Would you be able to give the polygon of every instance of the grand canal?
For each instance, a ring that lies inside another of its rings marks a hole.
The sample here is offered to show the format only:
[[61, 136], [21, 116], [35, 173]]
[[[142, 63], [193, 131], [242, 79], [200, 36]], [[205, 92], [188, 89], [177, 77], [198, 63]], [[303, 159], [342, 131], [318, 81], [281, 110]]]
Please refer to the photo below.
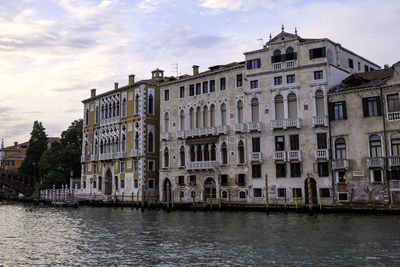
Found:
[[272, 213], [268, 215], [258, 212], [199, 212], [179, 211], [168, 213], [161, 211], [147, 210], [143, 213], [127, 208], [123, 209], [82, 207], [75, 209], [63, 209], [2, 202], [0, 206], [0, 265], [37, 265], [41, 264], [54, 265], [145, 265], [182, 266], [192, 265], [225, 266], [309, 265], [400, 265], [400, 216], [392, 215], [320, 214], [313, 215], [291, 213]]

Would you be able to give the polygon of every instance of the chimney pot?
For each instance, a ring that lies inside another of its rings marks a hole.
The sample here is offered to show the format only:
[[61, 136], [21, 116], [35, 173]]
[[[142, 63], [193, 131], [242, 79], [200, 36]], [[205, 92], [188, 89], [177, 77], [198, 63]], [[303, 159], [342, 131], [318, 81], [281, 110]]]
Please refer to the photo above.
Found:
[[116, 81], [114, 84], [114, 89], [118, 89], [118, 83]]
[[96, 89], [92, 88], [94, 89], [91, 89], [91, 97], [95, 97], [96, 95]]
[[18, 144], [18, 142], [14, 142], [14, 146], [17, 146]]
[[386, 63], [384, 66], [384, 69], [388, 69], [389, 67], [388, 63], [387, 65]]
[[195, 65], [192, 66], [193, 70], [193, 75], [198, 75], [199, 71], [199, 66]]
[[129, 76], [129, 80], [128, 84], [130, 85], [134, 83], [135, 81], [135, 76], [136, 75], [132, 74], [130, 75]]

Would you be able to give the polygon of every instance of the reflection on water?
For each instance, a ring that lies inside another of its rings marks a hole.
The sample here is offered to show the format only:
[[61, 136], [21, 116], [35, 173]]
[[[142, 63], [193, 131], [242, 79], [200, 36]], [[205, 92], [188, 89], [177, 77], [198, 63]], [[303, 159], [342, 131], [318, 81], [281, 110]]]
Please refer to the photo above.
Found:
[[306, 264], [327, 265], [400, 265], [400, 216], [383, 215], [322, 214], [311, 217], [306, 214], [294, 214], [270, 213], [269, 217], [265, 213], [249, 212], [198, 212], [180, 211], [168, 213], [160, 211], [139, 211], [127, 209], [80, 207], [77, 210], [45, 207], [35, 207], [19, 204], [7, 204], [3, 202], [0, 206], [0, 266], [6, 264], [97, 265], [108, 265], [112, 264], [125, 265], [207, 265], [211, 266], [232, 265], [240, 265], [253, 266]]

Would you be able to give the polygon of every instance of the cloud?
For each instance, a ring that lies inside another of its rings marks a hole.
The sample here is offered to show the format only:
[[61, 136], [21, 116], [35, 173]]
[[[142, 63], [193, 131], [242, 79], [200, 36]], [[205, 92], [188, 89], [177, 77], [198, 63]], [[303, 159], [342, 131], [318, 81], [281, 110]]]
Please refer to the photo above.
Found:
[[241, 10], [241, 11], [246, 10], [257, 8], [272, 8], [274, 5], [272, 1], [268, 0], [200, 0], [201, 4], [199, 5], [205, 8], [216, 10], [220, 10], [224, 9], [232, 11], [236, 11]]

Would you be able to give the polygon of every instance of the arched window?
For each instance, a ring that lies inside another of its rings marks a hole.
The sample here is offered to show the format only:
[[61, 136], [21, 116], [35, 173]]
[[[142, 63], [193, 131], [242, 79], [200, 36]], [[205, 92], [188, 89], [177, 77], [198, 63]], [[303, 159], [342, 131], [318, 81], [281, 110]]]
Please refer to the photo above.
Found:
[[101, 107], [101, 119], [103, 120], [105, 117], [105, 111], [104, 104], [102, 104]]
[[86, 125], [88, 125], [89, 119], [89, 109], [86, 109], [85, 122]]
[[397, 135], [392, 136], [391, 143], [391, 150], [392, 154], [390, 155], [395, 156], [400, 156], [400, 134], [395, 134]]
[[226, 105], [224, 102], [221, 106], [221, 125], [225, 125], [227, 124], [227, 120], [226, 115], [227, 114]]
[[295, 58], [294, 49], [292, 47], [288, 47], [286, 50], [285, 60], [289, 61], [290, 60], [294, 60]]
[[276, 95], [274, 99], [275, 109], [275, 119], [278, 120], [283, 120], [284, 118], [284, 104], [283, 97], [280, 95]]
[[370, 156], [373, 157], [381, 157], [382, 155], [381, 143], [381, 139], [380, 136], [375, 134], [376, 135], [371, 135], [369, 139], [370, 147]]
[[122, 117], [125, 117], [126, 115], [126, 98], [123, 98], [122, 105]]
[[181, 146], [180, 151], [180, 158], [179, 156], [180, 160], [180, 166], [185, 166], [185, 150], [184, 146]]
[[100, 107], [96, 106], [95, 119], [95, 123], [98, 123], [99, 117], [99, 108]]
[[227, 191], [222, 191], [222, 198], [227, 198], [228, 196], [227, 195]]
[[116, 115], [116, 106], [115, 102], [113, 102], [112, 107], [112, 113], [113, 115], [111, 116], [115, 117]]
[[111, 138], [111, 152], [116, 152], [115, 145], [114, 147], [115, 142], [114, 138]]
[[319, 117], [323, 117], [325, 115], [324, 106], [324, 94], [322, 90], [317, 90], [315, 94], [316, 108], [316, 116]]
[[85, 157], [88, 153], [88, 143], [89, 142], [85, 141], [84, 152]]
[[184, 131], [185, 129], [185, 115], [183, 110], [181, 110], [180, 115], [180, 131]]
[[293, 119], [293, 120], [298, 118], [297, 107], [297, 98], [295, 94], [294, 93], [290, 93], [287, 98], [288, 98], [288, 111], [289, 119]]
[[337, 138], [335, 142], [335, 153], [336, 159], [346, 159], [346, 144], [344, 138]]
[[101, 140], [100, 147], [100, 154], [103, 154], [104, 153], [104, 149], [103, 151], [104, 148], [104, 145], [103, 140]]
[[201, 128], [201, 110], [199, 106], [196, 111], [196, 128]]
[[119, 141], [118, 137], [116, 137], [114, 145], [115, 149], [115, 152], [119, 152], [118, 145], [119, 145]]
[[228, 157], [227, 146], [225, 142], [224, 141], [221, 145], [221, 156], [222, 162], [220, 163], [225, 164], [229, 163], [227, 161]]
[[134, 142], [134, 148], [135, 150], [139, 150], [139, 136], [138, 132], [136, 132]]
[[169, 151], [167, 147], [164, 149], [164, 167], [167, 168], [169, 167]]
[[104, 116], [106, 120], [108, 117], [108, 104], [105, 104], [104, 109], [105, 107], [105, 116]]
[[211, 161], [215, 161], [216, 159], [216, 148], [215, 144], [212, 144], [211, 147]]
[[257, 98], [253, 98], [251, 101], [251, 108], [252, 122], [259, 122], [259, 102]]
[[121, 148], [122, 152], [125, 152], [126, 146], [126, 137], [124, 133], [122, 136], [122, 141]]
[[114, 183], [115, 189], [117, 192], [118, 188], [118, 176], [115, 176], [114, 179]]
[[243, 123], [243, 103], [240, 99], [237, 103], [237, 122], [239, 123]]
[[165, 113], [164, 118], [164, 132], [167, 133], [169, 132], [169, 113], [167, 113], [169, 112]]
[[277, 51], [276, 49], [273, 53], [273, 61], [272, 63], [280, 62], [282, 61], [281, 56], [281, 51], [277, 49]]
[[208, 112], [208, 108], [206, 105], [203, 110], [203, 127], [205, 128], [209, 127], [209, 121]]
[[198, 145], [197, 148], [197, 161], [201, 161], [203, 160], [203, 156], [202, 145]]
[[148, 110], [149, 114], [154, 114], [154, 101], [153, 96], [151, 93], [149, 96]]
[[191, 162], [195, 162], [196, 161], [195, 148], [196, 147], [192, 146], [190, 148], [190, 160]]
[[209, 161], [210, 159], [209, 146], [207, 143], [204, 147], [204, 161]]
[[98, 190], [101, 191], [102, 191], [102, 178], [100, 175], [98, 178]]
[[108, 108], [109, 109], [108, 113], [110, 118], [112, 117], [112, 105], [113, 104], [109, 103]]
[[97, 139], [95, 140], [94, 151], [95, 153], [93, 154], [97, 155], [98, 153], [98, 140]]
[[242, 140], [240, 140], [238, 144], [238, 162], [239, 164], [243, 164], [245, 160], [244, 157], [245, 153], [244, 155], [244, 144]]
[[117, 114], [115, 115], [119, 116], [119, 112], [120, 108], [119, 102], [117, 99], [117, 109], [116, 107]]
[[189, 123], [189, 127], [190, 129], [194, 129], [194, 123], [195, 121], [194, 116], [194, 112], [193, 108], [190, 108], [189, 115], [190, 122]]
[[215, 126], [215, 106], [213, 105], [211, 105], [210, 110], [210, 126], [213, 127]]
[[140, 95], [136, 94], [135, 99], [135, 114], [139, 114], [139, 96]]
[[148, 152], [154, 152], [154, 140], [153, 133], [151, 132], [149, 132], [148, 137]]

